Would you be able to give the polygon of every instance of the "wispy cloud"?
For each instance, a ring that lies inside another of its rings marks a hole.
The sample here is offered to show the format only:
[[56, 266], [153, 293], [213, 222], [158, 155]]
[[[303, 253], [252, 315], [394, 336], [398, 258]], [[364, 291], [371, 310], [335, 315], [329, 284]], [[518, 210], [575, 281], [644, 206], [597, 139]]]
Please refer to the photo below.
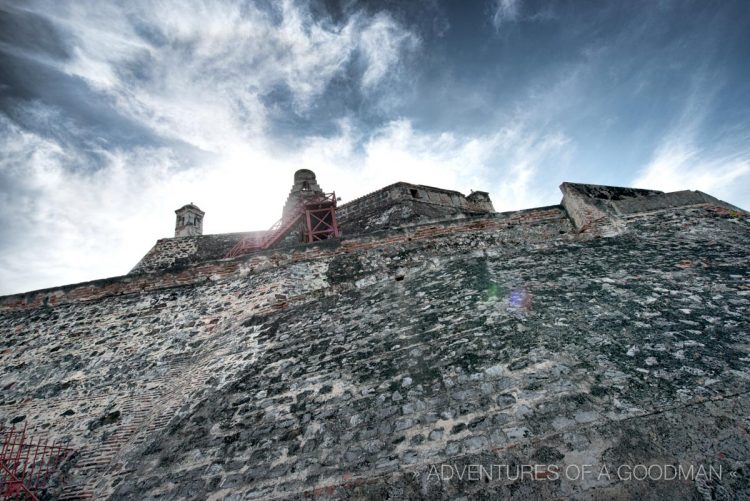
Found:
[[367, 68], [362, 77], [362, 85], [366, 88], [373, 87], [386, 78], [388, 72], [399, 66], [399, 59], [403, 57], [405, 52], [416, 49], [420, 42], [419, 38], [413, 33], [406, 31], [389, 16], [380, 12], [372, 21], [362, 33], [360, 40], [360, 47], [365, 56], [367, 63]]
[[174, 160], [167, 149], [135, 149], [109, 152], [107, 166], [97, 171], [75, 170], [70, 167], [87, 162], [81, 156], [56, 142], [22, 130], [0, 115], [0, 176], [5, 178], [0, 194], [3, 217], [0, 239], [3, 251], [0, 255], [1, 288], [4, 293], [68, 282], [75, 282], [125, 272], [135, 248], [145, 246], [143, 231], [150, 212], [157, 207], [163, 181], [167, 179]]
[[715, 103], [726, 84], [720, 73], [707, 62], [694, 68], [686, 93], [682, 97], [681, 111], [662, 140], [658, 142], [649, 162], [638, 174], [633, 182], [634, 186], [659, 189], [665, 191], [674, 191], [688, 189], [697, 189], [726, 200], [730, 200], [744, 208], [750, 207], [750, 193], [746, 190], [750, 183], [750, 132], [727, 129], [724, 124], [711, 125], [724, 135], [724, 140], [708, 143], [700, 140], [702, 131], [709, 127], [708, 118], [715, 107]]
[[358, 54], [364, 54], [364, 65], [360, 79], [363, 90], [374, 87], [399, 65], [400, 55], [418, 45], [418, 38], [384, 12], [371, 17], [357, 11], [339, 26], [314, 18], [304, 4], [286, 0], [265, 9], [252, 3], [186, 1], [130, 2], [125, 3], [79, 2], [74, 4], [36, 3], [29, 8], [54, 21], [72, 42], [72, 58], [58, 63], [64, 72], [83, 79], [95, 90], [110, 96], [119, 112], [147, 126], [160, 135], [187, 141], [203, 149], [217, 151], [227, 143], [241, 141], [263, 132], [268, 114], [263, 98], [280, 87], [289, 91], [297, 111], [305, 111], [314, 99], [322, 94], [332, 79], [346, 70]]
[[718, 154], [707, 152], [691, 142], [667, 141], [655, 152], [652, 160], [633, 182], [633, 186], [662, 190], [668, 192], [689, 189], [697, 189], [725, 200], [731, 200], [742, 208], [750, 208], [750, 196], [745, 188], [750, 185], [750, 151]]
[[494, 27], [499, 30], [503, 24], [515, 21], [519, 19], [522, 0], [494, 0], [492, 22]]
[[341, 136], [310, 139], [298, 158], [299, 164], [320, 173], [320, 178], [335, 180], [336, 187], [350, 199], [366, 194], [368, 187], [379, 187], [398, 181], [404, 181], [453, 188], [467, 193], [472, 189], [490, 191], [496, 210], [508, 210], [554, 202], [559, 196], [554, 185], [545, 185], [535, 182], [542, 173], [542, 164], [549, 161], [562, 162], [570, 140], [560, 133], [542, 134], [528, 128], [527, 124], [520, 122], [487, 134], [467, 136], [448, 132], [438, 133], [417, 132], [409, 120], [401, 119], [388, 123], [365, 141], [361, 150], [356, 149], [357, 133], [344, 124]]

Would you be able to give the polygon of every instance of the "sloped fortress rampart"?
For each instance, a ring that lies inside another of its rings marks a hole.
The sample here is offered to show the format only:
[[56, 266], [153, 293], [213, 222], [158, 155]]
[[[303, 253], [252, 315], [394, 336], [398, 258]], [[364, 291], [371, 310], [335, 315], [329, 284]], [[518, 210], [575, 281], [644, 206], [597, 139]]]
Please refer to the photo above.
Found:
[[[216, 235], [190, 234], [159, 240], [129, 275], [0, 298], [0, 423], [61, 441], [74, 450], [49, 492], [56, 499], [350, 499], [561, 498], [738, 499], [748, 497], [750, 332], [750, 216], [744, 211], [697, 191], [673, 192], [563, 183], [561, 205], [496, 214], [487, 192], [462, 193], [399, 182], [336, 208], [341, 237], [300, 245], [292, 232], [272, 247], [228, 259], [226, 254], [244, 238], [263, 238], [267, 231]], [[636, 480], [632, 474], [638, 465], [694, 467], [690, 478]], [[572, 475], [589, 464], [596, 473]]]

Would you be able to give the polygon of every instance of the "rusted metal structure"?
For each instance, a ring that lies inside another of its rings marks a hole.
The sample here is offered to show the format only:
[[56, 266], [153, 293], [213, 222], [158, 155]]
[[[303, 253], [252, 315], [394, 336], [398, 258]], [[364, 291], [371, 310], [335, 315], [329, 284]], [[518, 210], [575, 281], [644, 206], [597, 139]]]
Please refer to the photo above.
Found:
[[241, 240], [228, 252], [227, 257], [234, 257], [269, 248], [278, 242], [291, 231], [297, 229], [299, 236], [299, 241], [303, 243], [310, 243], [340, 236], [340, 231], [336, 219], [336, 205], [337, 199], [335, 193], [326, 193], [315, 191], [302, 191], [298, 200], [292, 205], [285, 209], [284, 216], [260, 237], [248, 237]]
[[49, 444], [47, 439], [43, 440], [28, 437], [25, 425], [22, 429], [0, 427], [0, 434], [2, 438], [2, 445], [0, 451], [0, 500], [29, 500], [38, 501], [40, 497], [45, 495], [48, 488], [51, 477], [67, 457], [72, 454], [73, 450], [55, 443]]

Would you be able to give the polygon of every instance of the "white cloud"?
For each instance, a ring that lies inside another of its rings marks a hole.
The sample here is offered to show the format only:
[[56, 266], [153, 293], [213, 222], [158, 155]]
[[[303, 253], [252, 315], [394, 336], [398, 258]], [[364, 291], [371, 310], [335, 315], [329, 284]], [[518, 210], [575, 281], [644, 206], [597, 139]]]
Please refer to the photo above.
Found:
[[713, 104], [723, 85], [721, 77], [703, 64], [694, 70], [688, 89], [683, 101], [682, 111], [662, 141], [657, 146], [648, 165], [641, 170], [633, 182], [633, 186], [668, 191], [696, 189], [746, 208], [750, 207], [750, 194], [747, 188], [750, 184], [750, 148], [747, 137], [741, 137], [737, 130], [725, 135], [724, 141], [708, 142], [699, 140]]
[[370, 17], [355, 12], [340, 27], [315, 19], [303, 3], [287, 0], [271, 4], [273, 11], [265, 11], [252, 2], [184, 0], [112, 3], [86, 1], [69, 4], [38, 2], [31, 5], [37, 14], [47, 17], [58, 26], [71, 41], [73, 58], [58, 65], [64, 72], [84, 79], [94, 89], [111, 97], [119, 111], [164, 136], [183, 140], [208, 151], [220, 151], [230, 144], [246, 141], [264, 131], [267, 119], [263, 97], [276, 88], [287, 88], [298, 111], [303, 112], [360, 53], [365, 63], [361, 77], [361, 87], [366, 92], [397, 70], [403, 53], [416, 49], [419, 39], [385, 12]]
[[[303, 112], [354, 59], [362, 57], [360, 85], [365, 92], [390, 78], [401, 61], [401, 53], [417, 48], [418, 38], [384, 12], [374, 16], [354, 13], [338, 26], [314, 18], [304, 3], [287, 0], [271, 4], [273, 11], [264, 11], [253, 2], [213, 1], [54, 2], [41, 0], [22, 7], [48, 19], [70, 43], [72, 58], [47, 62], [87, 82], [93, 92], [109, 97], [115, 111], [161, 136], [192, 144], [208, 153], [200, 159], [176, 158], [170, 149], [110, 145], [108, 150], [78, 152], [65, 142], [22, 130], [1, 114], [0, 176], [15, 183], [0, 191], [4, 220], [14, 222], [13, 233], [4, 240], [6, 250], [0, 259], [0, 294], [126, 273], [158, 238], [172, 236], [174, 209], [191, 200], [207, 212], [205, 231], [214, 233], [266, 228], [278, 217], [294, 172], [304, 160], [293, 152], [270, 151], [265, 96], [278, 88], [287, 89], [297, 110]], [[36, 123], [52, 123], [76, 137], [75, 124], [51, 108], [36, 106], [26, 110]], [[353, 151], [355, 138], [344, 135], [332, 140]], [[329, 190], [337, 186], [335, 177], [320, 180]]]
[[[0, 115], [0, 128], [3, 132], [0, 144], [0, 173], [13, 180], [14, 184], [3, 189], [3, 221], [12, 226], [3, 232], [13, 231], [12, 239], [4, 242], [5, 250], [0, 258], [2, 292], [9, 292], [95, 278], [124, 272], [123, 263], [132, 259], [132, 245], [138, 245], [139, 239], [131, 240], [141, 222], [148, 220], [153, 204], [148, 200], [158, 200], [155, 191], [162, 176], [155, 162], [161, 158], [162, 167], [170, 162], [167, 151], [137, 151], [129, 153], [126, 166], [122, 153], [112, 153], [109, 167], [95, 172], [75, 171], [68, 167], [85, 161], [73, 152], [66, 150], [58, 143], [21, 130]], [[128, 168], [139, 164], [139, 160], [147, 159], [151, 170]], [[136, 192], [143, 195], [133, 197]]]
[[[357, 136], [346, 124], [342, 127], [342, 133], [339, 137], [310, 139], [295, 161], [302, 167], [314, 170], [325, 187], [335, 185], [337, 191], [349, 200], [365, 194], [373, 187], [377, 188], [400, 181], [444, 187], [468, 193], [472, 189], [490, 192], [496, 210], [518, 209], [559, 202], [556, 186], [534, 182], [541, 171], [541, 163], [560, 157], [568, 146], [569, 140], [561, 134], [541, 135], [520, 124], [504, 128], [490, 134], [474, 136], [460, 136], [450, 133], [427, 133], [416, 131], [409, 120], [401, 119], [389, 123], [364, 142], [361, 153], [356, 153], [354, 147]], [[543, 186], [541, 190], [535, 189], [535, 183]]]
[[745, 210], [750, 206], [750, 200], [746, 187], [750, 185], [750, 152], [737, 156], [736, 154], [715, 156], [708, 155], [691, 145], [679, 144], [665, 144], [657, 151], [649, 164], [633, 182], [633, 186], [642, 188], [657, 189], [667, 192], [691, 189], [702, 191], [724, 200], [732, 200]]
[[521, 0], [495, 0], [494, 5], [494, 10], [492, 20], [494, 26], [497, 30], [504, 24], [508, 22], [516, 21], [519, 17], [520, 12]]
[[367, 68], [362, 78], [362, 85], [366, 88], [372, 87], [385, 78], [389, 70], [398, 67], [398, 60], [403, 53], [416, 48], [419, 44], [419, 39], [412, 33], [405, 31], [388, 15], [381, 13], [376, 16], [368, 27], [362, 32], [360, 46], [368, 63]]

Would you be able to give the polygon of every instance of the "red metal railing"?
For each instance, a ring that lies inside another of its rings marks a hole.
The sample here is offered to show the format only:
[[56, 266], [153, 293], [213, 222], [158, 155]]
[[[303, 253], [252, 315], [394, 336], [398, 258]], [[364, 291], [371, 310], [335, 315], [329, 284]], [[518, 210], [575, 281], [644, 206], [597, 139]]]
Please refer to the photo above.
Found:
[[55, 473], [62, 462], [74, 451], [70, 448], [64, 447], [53, 442], [49, 445], [48, 440], [35, 439], [26, 435], [26, 425], [21, 429], [0, 427], [2, 446], [0, 450], [0, 500], [29, 500], [38, 501], [40, 496], [47, 491], [51, 475]]
[[308, 243], [341, 236], [336, 220], [336, 198], [335, 193], [319, 193], [312, 196], [309, 195], [302, 199], [266, 232], [261, 238], [253, 237], [246, 237], [239, 241], [229, 252], [226, 257], [234, 257], [259, 250], [268, 249], [280, 240], [302, 220], [301, 240]]

